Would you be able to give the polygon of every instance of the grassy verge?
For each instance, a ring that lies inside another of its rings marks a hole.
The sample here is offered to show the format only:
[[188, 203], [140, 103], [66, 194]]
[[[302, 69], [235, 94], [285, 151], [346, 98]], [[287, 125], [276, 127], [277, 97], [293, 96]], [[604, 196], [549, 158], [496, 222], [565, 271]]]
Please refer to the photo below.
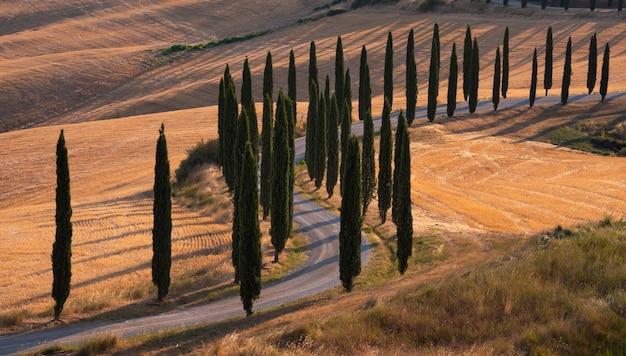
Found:
[[198, 51], [219, 46], [219, 45], [232, 43], [245, 41], [256, 37], [263, 36], [271, 31], [267, 30], [263, 31], [244, 35], [240, 35], [212, 41], [205, 44], [198, 44], [194, 45], [188, 44], [176, 44], [164, 49], [159, 50], [159, 54], [166, 56], [174, 53], [181, 52]]
[[539, 140], [561, 146], [601, 155], [611, 155], [626, 156], [626, 126], [621, 119], [589, 119], [570, 124], [548, 129], [538, 138]]

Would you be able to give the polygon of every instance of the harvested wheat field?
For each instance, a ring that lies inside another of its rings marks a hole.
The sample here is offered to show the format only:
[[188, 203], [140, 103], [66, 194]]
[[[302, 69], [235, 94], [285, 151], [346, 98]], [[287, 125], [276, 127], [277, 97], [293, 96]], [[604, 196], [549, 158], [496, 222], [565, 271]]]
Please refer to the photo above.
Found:
[[[337, 36], [341, 35], [356, 98], [359, 56], [362, 45], [367, 45], [375, 114], [382, 108], [383, 59], [387, 32], [394, 31], [395, 110], [403, 109], [405, 39], [409, 29], [415, 28], [419, 91], [418, 106], [426, 105], [428, 59], [433, 25], [439, 23], [442, 48], [440, 102], [445, 98], [449, 50], [455, 41], [460, 59], [466, 23], [471, 26], [481, 48], [480, 100], [490, 98], [494, 54], [507, 25], [510, 29], [511, 63], [509, 97], [526, 97], [530, 80], [530, 57], [537, 46], [542, 79], [546, 27], [554, 29], [555, 76], [551, 94], [559, 94], [566, 39], [571, 35], [574, 46], [571, 95], [585, 93], [587, 50], [590, 36], [596, 31], [599, 47], [610, 42], [612, 69], [626, 63], [626, 26], [619, 15], [606, 13], [585, 14], [497, 8], [477, 10], [467, 3], [435, 13], [419, 14], [411, 11], [412, 1], [401, 1], [396, 7], [368, 8], [297, 25], [296, 21], [319, 13], [314, 9], [325, 1], [275, 1], [263, 5], [253, 2], [167, 0], [133, 3], [56, 0], [34, 5], [14, 0], [4, 3], [0, 11], [0, 79], [2, 116], [0, 120], [0, 178], [4, 183], [0, 199], [0, 246], [10, 253], [0, 261], [1, 312], [25, 310], [27, 321], [49, 320], [52, 313], [50, 253], [54, 235], [55, 145], [60, 130], [64, 128], [69, 154], [74, 229], [72, 291], [63, 314], [70, 320], [130, 306], [127, 312], [153, 298], [150, 275], [154, 151], [160, 123], [164, 122], [172, 172], [196, 141], [217, 137], [217, 84], [226, 64], [230, 64], [235, 81], [240, 84], [243, 59], [250, 58], [256, 97], [259, 102], [266, 53], [271, 50], [274, 60], [274, 88], [286, 87], [289, 49], [294, 49], [298, 70], [298, 119], [306, 117], [308, 48], [310, 41], [316, 41], [320, 76], [334, 73], [334, 53]], [[624, 209], [624, 158], [594, 156], [535, 142], [532, 137], [543, 128], [590, 109], [583, 102], [560, 108], [558, 118], [550, 119], [556, 111], [540, 107], [457, 115], [453, 120], [439, 118], [432, 124], [417, 122], [412, 127], [414, 228], [417, 233], [436, 227], [459, 231], [491, 231], [526, 235], [561, 224], [569, 225], [610, 215], [621, 216]], [[228, 204], [200, 212], [178, 204], [173, 211], [173, 279], [198, 284], [193, 290], [212, 288], [231, 273], [229, 254], [230, 226]], [[179, 43], [198, 43], [271, 29], [265, 36], [191, 53], [163, 57], [157, 50]], [[613, 69], [608, 92], [626, 92], [626, 73]], [[211, 184], [209, 191], [227, 198], [219, 173], [213, 171], [203, 178]], [[595, 109], [617, 116], [626, 103], [620, 98]]]

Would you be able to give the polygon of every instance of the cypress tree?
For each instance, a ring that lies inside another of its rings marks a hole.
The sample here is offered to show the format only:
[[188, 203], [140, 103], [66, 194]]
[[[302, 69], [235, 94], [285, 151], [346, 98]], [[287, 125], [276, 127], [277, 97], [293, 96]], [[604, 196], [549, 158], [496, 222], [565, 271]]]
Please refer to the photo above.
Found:
[[240, 181], [238, 185], [240, 190], [240, 230], [241, 234], [239, 244], [239, 264], [238, 268], [240, 285], [240, 295], [246, 315], [249, 316], [253, 313], [252, 308], [254, 300], [258, 299], [261, 291], [261, 271], [262, 263], [261, 240], [260, 242], [261, 235], [258, 218], [258, 209], [259, 199], [257, 190], [258, 184], [257, 156], [254, 153], [250, 142], [246, 142], [242, 161]]
[[458, 64], [456, 52], [456, 45], [457, 44], [453, 43], [451, 58], [450, 63], [450, 67], [448, 84], [447, 107], [447, 113], [448, 117], [452, 117], [456, 108], [457, 85], [458, 81]]
[[340, 173], [341, 177], [340, 184], [340, 192], [343, 197], [344, 189], [344, 181], [345, 165], [348, 141], [351, 134], [351, 117], [347, 103], [344, 106], [344, 112], [341, 118], [341, 148], [342, 150], [340, 166]]
[[569, 8], [569, 0], [563, 0], [563, 4], [564, 10], [568, 10]]
[[269, 215], [271, 207], [272, 166], [272, 148], [273, 126], [273, 105], [270, 94], [269, 92], [265, 94], [263, 110], [263, 117], [262, 124], [263, 128], [262, 135], [262, 150], [261, 173], [260, 203], [263, 209], [263, 220], [266, 220]]
[[467, 25], [465, 37], [464, 41], [463, 56], [463, 96], [465, 101], [468, 100], [470, 84], [470, 75], [472, 55], [472, 42], [471, 31], [469, 25]]
[[407, 113], [406, 111], [408, 125], [411, 125], [415, 117], [415, 111], [416, 107], [418, 90], [417, 85], [417, 71], [414, 50], [414, 31], [411, 29], [408, 36], [407, 45], [406, 72], [406, 91]]
[[[347, 69], [345, 74], [343, 86], [344, 90], [344, 94], [343, 97], [345, 101], [345, 105], [347, 105], [347, 109], [349, 109], [345, 111], [348, 112], [350, 116], [350, 120], [351, 120], [352, 114], [352, 101], [351, 80], [350, 71], [351, 70]], [[367, 65], [366, 67], [366, 76], [368, 79], [368, 84], [366, 85], [369, 85], [369, 69]]]
[[344, 287], [348, 292], [352, 290], [354, 278], [361, 272], [361, 229], [362, 225], [361, 208], [361, 177], [360, 156], [358, 139], [352, 134], [347, 143], [348, 150], [346, 154], [346, 170], [351, 173], [344, 175], [345, 182], [341, 205], [340, 228], [339, 240], [340, 246], [339, 266], [340, 274], [340, 279]]
[[272, 188], [271, 226], [270, 228], [271, 242], [275, 250], [274, 261], [278, 263], [278, 257], [284, 248], [286, 241], [289, 236], [289, 232], [288, 225], [290, 220], [289, 215], [289, 201], [290, 195], [288, 186], [290, 182], [290, 169], [289, 164], [290, 160], [289, 131], [289, 127], [287, 110], [285, 98], [281, 90], [279, 93], [275, 118], [274, 138], [273, 145], [273, 163], [274, 181]]
[[606, 43], [603, 56], [603, 61], [601, 77], [600, 86], [601, 101], [604, 101], [607, 93], [609, 76], [609, 60], [610, 50], [609, 45], [610, 44]]
[[[319, 89], [318, 72], [316, 57], [316, 49], [315, 42], [311, 40], [310, 47], [309, 69], [309, 82], [314, 81]], [[308, 99], [311, 100], [311, 98]]]
[[433, 36], [431, 43], [431, 54], [429, 70], [429, 80], [428, 95], [427, 116], [429, 121], [432, 122], [435, 118], [436, 112], [438, 91], [439, 81], [438, 79], [439, 73], [438, 69], [437, 46], [435, 37]]
[[317, 121], [319, 116], [318, 111], [319, 108], [318, 103], [318, 99], [319, 95], [317, 86], [314, 81], [309, 81], [309, 104], [307, 118], [307, 123], [305, 143], [305, 160], [307, 165], [307, 169], [310, 180], [315, 179], [315, 162], [316, 138]]
[[469, 100], [469, 112], [474, 114], [478, 101], [479, 75], [479, 50], [476, 38], [474, 39], [472, 51], [471, 74]]
[[331, 102], [328, 114], [328, 128], [327, 132], [328, 134], [327, 138], [328, 148], [327, 171], [326, 182], [326, 189], [330, 199], [333, 195], [335, 186], [338, 179], [338, 144], [339, 146], [337, 129], [338, 125], [339, 115], [337, 102], [335, 93], [331, 98]]
[[[410, 143], [408, 130], [405, 128], [401, 130], [403, 137], [401, 140], [400, 157], [400, 164], [396, 171], [399, 176], [398, 181], [398, 191], [397, 230], [397, 248], [398, 268], [401, 275], [406, 271], [408, 264], [408, 258], [412, 255], [413, 223], [411, 209], [411, 183], [410, 156], [409, 143]], [[400, 125], [404, 125], [403, 121]]]
[[530, 108], [532, 108], [534, 104], [536, 96], [537, 82], [538, 63], [537, 62], [537, 52], [536, 47], [533, 54], [532, 71], [531, 78], [531, 82], [529, 98], [529, 104]]
[[552, 85], [553, 61], [553, 42], [552, 29], [550, 25], [547, 32], [546, 43], [545, 63], [544, 82], [544, 88], [546, 92], [546, 97], [548, 94], [548, 90], [551, 89]]
[[65, 131], [61, 130], [56, 149], [56, 172], [57, 178], [56, 199], [56, 209], [55, 218], [56, 224], [55, 241], [53, 245], [51, 258], [52, 262], [53, 277], [52, 296], [55, 301], [54, 312], [54, 320], [58, 321], [64, 305], [70, 293], [71, 277], [71, 242], [73, 233], [71, 219], [72, 213], [70, 191], [70, 180], [67, 148], [65, 143], [64, 132]]
[[266, 57], [265, 69], [264, 67], [263, 91], [263, 97], [265, 101], [265, 97], [269, 95], [270, 103], [273, 103], [273, 68], [271, 52], [269, 50]]
[[439, 32], [439, 28], [437, 23], [434, 23], [433, 37], [435, 41], [436, 49], [437, 57], [436, 55], [437, 61], [437, 71], [439, 74], [440, 70], [440, 57], [441, 59], [440, 52], [440, 43]]
[[157, 286], [158, 291], [157, 302], [162, 302], [167, 295], [169, 290], [170, 280], [171, 256], [171, 233], [172, 229], [171, 208], [171, 197], [170, 168], [168, 156], [166, 139], [164, 133], [164, 126], [162, 123], [159, 133], [159, 137], [157, 142], [155, 171], [154, 192], [153, 219], [153, 228], [152, 232], [153, 238], [152, 279], [154, 285]]
[[359, 121], [363, 121], [365, 118], [365, 114], [369, 108], [366, 103], [367, 96], [366, 91], [365, 73], [367, 62], [367, 54], [366, 47], [362, 46], [360, 58], [359, 75], [359, 95], [358, 100], [359, 109], [358, 113]]
[[288, 74], [288, 97], [292, 102], [293, 109], [294, 114], [297, 113], [297, 102], [296, 104], [297, 96], [296, 77], [295, 56], [293, 50], [290, 51]]
[[318, 99], [317, 103], [318, 107], [318, 114], [316, 122], [315, 135], [315, 155], [314, 159], [315, 161], [315, 185], [316, 189], [320, 189], [322, 185], [323, 179], [325, 174], [327, 153], [327, 125], [326, 102], [324, 95], [322, 94]]
[[566, 106], [568, 99], [569, 93], [569, 89], [571, 78], [572, 71], [571, 64], [571, 54], [572, 48], [571, 37], [569, 37], [566, 49], [564, 68], [562, 84], [561, 95], [561, 104]]
[[324, 92], [325, 104], [326, 102], [327, 116], [328, 114], [328, 110], [330, 110], [330, 108], [331, 102], [330, 104], [331, 99], [330, 88], [330, 82], [329, 77], [330, 76], [326, 75]]
[[505, 30], [503, 45], [502, 60], [502, 79], [501, 83], [502, 85], [501, 89], [503, 98], [507, 97], [508, 86], [509, 74], [509, 30], [508, 25]]
[[235, 175], [237, 182], [235, 186], [233, 197], [233, 214], [232, 237], [232, 250], [231, 254], [233, 266], [235, 270], [234, 279], [235, 284], [239, 282], [239, 275], [238, 271], [239, 263], [239, 250], [241, 235], [241, 224], [240, 220], [241, 214], [240, 210], [241, 204], [241, 190], [239, 184], [242, 173], [241, 170], [241, 166], [242, 158], [245, 152], [246, 143], [250, 141], [249, 132], [249, 121], [246, 109], [242, 108], [237, 124], [237, 136], [234, 151], [234, 158], [236, 170]]
[[386, 47], [384, 69], [384, 97], [388, 99], [392, 107], [393, 103], [393, 48], [392, 33], [389, 31], [388, 35]]
[[218, 98], [218, 145], [219, 159], [220, 167], [222, 167], [226, 157], [225, 134], [225, 115], [224, 111], [225, 107], [226, 93], [224, 78], [220, 78]]
[[597, 40], [595, 32], [590, 41], [588, 63], [587, 84], [588, 94], [592, 93], [595, 86], [597, 73]]
[[345, 104], [344, 91], [344, 84], [345, 76], [344, 61], [343, 48], [342, 43], [341, 36], [338, 36], [336, 47], [335, 68], [335, 94], [337, 98], [339, 109], [340, 114], [343, 115], [343, 108]]
[[522, 8], [526, 8], [527, 6], [527, 4], [528, 0], [521, 0], [521, 6]]
[[399, 169], [402, 161], [401, 151], [405, 135], [404, 131], [408, 129], [404, 115], [400, 113], [398, 121], [395, 139], [394, 156], [393, 155], [394, 165], [392, 189], [392, 220], [396, 225], [399, 223], [398, 216], [400, 200], [400, 173]]
[[596, 6], [596, 0], [590, 0], [590, 10], [593, 11], [595, 10]]
[[[248, 123], [250, 140], [254, 153], [258, 156], [258, 129], [257, 116], [252, 91], [252, 82], [248, 58], [246, 58], [244, 62], [241, 92], [241, 102], [242, 108], [245, 108], [249, 122]], [[236, 161], [236, 165], [240, 165], [241, 161]], [[238, 175], [236, 179], [239, 179]]]
[[497, 110], [499, 102], [500, 89], [501, 69], [501, 60], [499, 47], [497, 46], [496, 57], [494, 64], [494, 76], [493, 80], [492, 101], [495, 110]]
[[375, 160], [374, 137], [374, 127], [371, 113], [369, 111], [364, 122], [364, 131], [362, 141], [363, 148], [362, 155], [362, 162], [361, 166], [362, 170], [362, 214], [365, 215], [369, 205], [374, 196], [376, 188], [376, 173]]
[[287, 168], [288, 166], [288, 172], [287, 201], [287, 236], [290, 237], [292, 230], [294, 213], [293, 215], [294, 206], [293, 203], [295, 180], [295, 126], [296, 122], [295, 115], [295, 111], [289, 109], [294, 107], [290, 99], [285, 97], [285, 106], [287, 113], [287, 131], [288, 135], [287, 140], [289, 151]]
[[541, 8], [542, 10], [546, 9], [547, 5], [547, 0], [541, 0]]
[[391, 110], [387, 99], [384, 104], [381, 121], [380, 135], [378, 185], [378, 192], [377, 190], [379, 214], [383, 225], [386, 222], [387, 212], [391, 205], [392, 181], [392, 172], [391, 168], [393, 143], [392, 138], [390, 118], [390, 112]]
[[623, 6], [624, 0], [618, 0], [618, 12], [621, 12], [623, 10]]
[[236, 180], [235, 177], [235, 170], [234, 151], [237, 127], [237, 123], [239, 112], [236, 93], [234, 83], [229, 80], [225, 80], [226, 90], [224, 109], [224, 132], [225, 158], [224, 162], [222, 163], [223, 169], [223, 174], [230, 191], [234, 190]]

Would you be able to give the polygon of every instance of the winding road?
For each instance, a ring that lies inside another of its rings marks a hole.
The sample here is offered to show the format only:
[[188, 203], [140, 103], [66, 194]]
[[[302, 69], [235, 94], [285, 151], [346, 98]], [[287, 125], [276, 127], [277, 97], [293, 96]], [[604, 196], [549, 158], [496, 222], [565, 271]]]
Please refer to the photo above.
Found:
[[[294, 193], [294, 221], [297, 226], [297, 232], [305, 235], [308, 240], [306, 261], [282, 279], [269, 285], [264, 285], [260, 297], [254, 305], [256, 310], [277, 306], [319, 293], [340, 284], [338, 268], [339, 252], [338, 238], [340, 222], [339, 217], [333, 213], [304, 198], [298, 191]], [[75, 344], [98, 335], [114, 335], [125, 337], [160, 330], [210, 323], [245, 314], [238, 294], [227, 297], [203, 305], [167, 312], [157, 315], [128, 320], [81, 323], [0, 337], [0, 355], [8, 355], [44, 347], [53, 344]], [[528, 105], [528, 99], [522, 98], [501, 99], [500, 109], [510, 108]], [[537, 97], [536, 105], [548, 104], [553, 105], [560, 103], [560, 97]], [[296, 141], [296, 161], [303, 160], [305, 143], [302, 138]], [[370, 247], [363, 237], [362, 244], [362, 263], [366, 264], [370, 256]], [[584, 100], [600, 100], [600, 95], [579, 95], [570, 97], [569, 102]], [[426, 116], [425, 108], [419, 108], [416, 113], [417, 122], [413, 125], [420, 125]], [[491, 101], [483, 101], [478, 104], [477, 110], [492, 110]], [[363, 124], [359, 122], [352, 125], [352, 132], [357, 135], [362, 135]], [[458, 103], [457, 112], [466, 112], [467, 103]], [[437, 110], [438, 115], [444, 115], [446, 109], [444, 105], [440, 105]], [[607, 100], [622, 96], [626, 94], [607, 95]], [[375, 128], [380, 128], [380, 118], [375, 121]], [[396, 113], [393, 118], [394, 123], [398, 117]]]

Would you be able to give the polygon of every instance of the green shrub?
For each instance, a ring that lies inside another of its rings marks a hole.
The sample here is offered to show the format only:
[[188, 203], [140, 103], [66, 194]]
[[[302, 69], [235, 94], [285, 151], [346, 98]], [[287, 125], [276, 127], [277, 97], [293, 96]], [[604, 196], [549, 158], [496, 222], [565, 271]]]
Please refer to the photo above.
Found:
[[80, 345], [76, 354], [79, 356], [85, 356], [100, 355], [108, 352], [116, 346], [118, 341], [118, 337], [111, 335], [105, 336], [99, 336], [92, 339], [86, 341]]
[[196, 167], [206, 163], [220, 164], [219, 157], [219, 144], [218, 139], [213, 139], [206, 141], [203, 140], [196, 144], [192, 149], [188, 150], [188, 156], [181, 162], [179, 167], [175, 173], [177, 184], [182, 184], [192, 171]]

